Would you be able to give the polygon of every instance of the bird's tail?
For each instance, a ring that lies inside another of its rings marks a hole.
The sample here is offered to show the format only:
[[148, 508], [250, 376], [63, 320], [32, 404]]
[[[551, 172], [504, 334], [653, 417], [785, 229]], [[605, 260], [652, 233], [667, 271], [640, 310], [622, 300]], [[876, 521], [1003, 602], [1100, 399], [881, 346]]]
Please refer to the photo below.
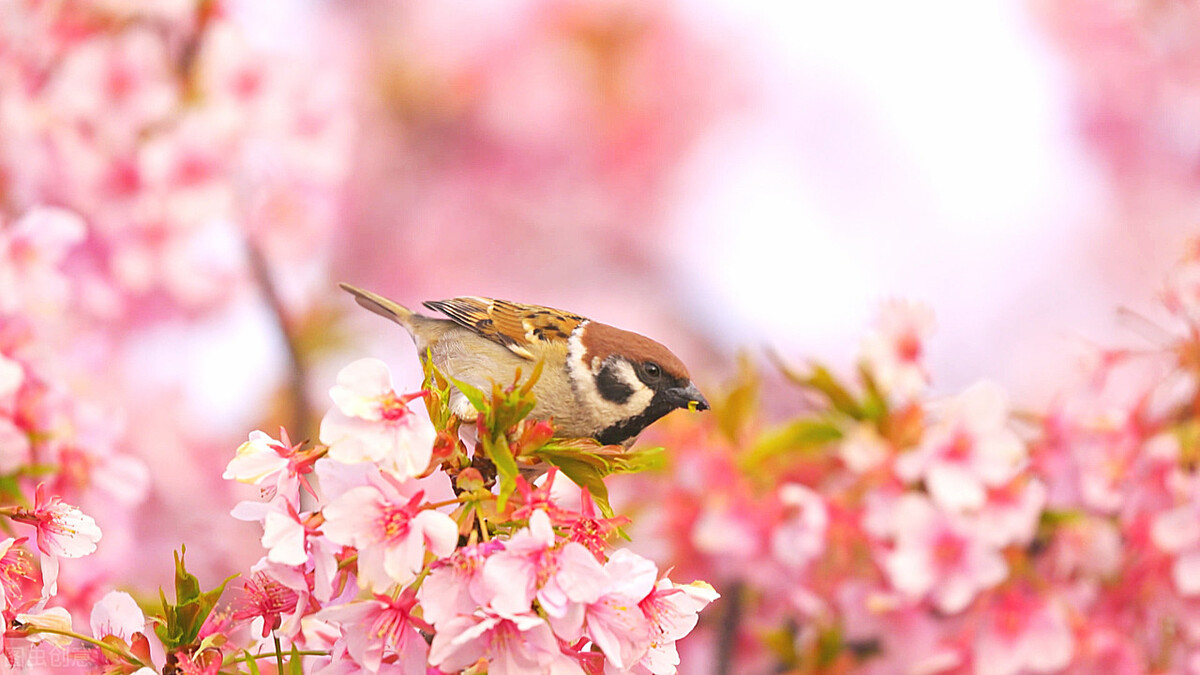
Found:
[[359, 305], [379, 315], [389, 319], [403, 326], [411, 333], [412, 329], [412, 319], [414, 315], [413, 311], [389, 299], [374, 293], [343, 282], [339, 284], [342, 289], [352, 294]]

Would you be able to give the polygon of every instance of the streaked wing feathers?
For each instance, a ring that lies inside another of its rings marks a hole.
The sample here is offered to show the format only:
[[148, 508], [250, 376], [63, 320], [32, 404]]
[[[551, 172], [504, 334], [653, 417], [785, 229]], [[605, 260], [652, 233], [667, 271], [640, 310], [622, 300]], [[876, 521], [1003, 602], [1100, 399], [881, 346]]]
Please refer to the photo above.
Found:
[[552, 308], [474, 296], [466, 296], [440, 301], [426, 301], [424, 306], [444, 314], [456, 322], [480, 335], [506, 347], [517, 355], [530, 360], [536, 359], [530, 348], [539, 342], [566, 341], [574, 329], [586, 318]]

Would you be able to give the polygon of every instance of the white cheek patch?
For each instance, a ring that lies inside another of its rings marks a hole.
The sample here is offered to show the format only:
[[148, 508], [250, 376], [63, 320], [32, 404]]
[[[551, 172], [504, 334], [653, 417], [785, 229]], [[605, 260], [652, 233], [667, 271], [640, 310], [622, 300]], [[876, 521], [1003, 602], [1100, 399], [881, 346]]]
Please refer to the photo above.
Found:
[[633, 393], [625, 403], [619, 405], [608, 402], [610, 406], [614, 406], [623, 412], [625, 416], [633, 416], [642, 412], [648, 407], [654, 395], [654, 391], [647, 387], [637, 376], [631, 363], [620, 358], [615, 365], [615, 369], [618, 379], [630, 387]]
[[574, 330], [568, 340], [567, 366], [570, 370], [572, 385], [579, 401], [595, 412], [595, 418], [603, 418], [604, 423], [610, 423], [639, 414], [647, 407], [654, 394], [636, 375], [631, 364], [619, 358], [614, 365], [618, 379], [628, 386], [634, 393], [621, 405], [603, 397], [596, 386], [596, 376], [604, 367], [604, 362], [598, 358], [592, 358], [590, 363], [585, 363], [583, 357], [585, 350], [582, 344], [581, 337], [584, 328], [588, 322], [583, 322]]

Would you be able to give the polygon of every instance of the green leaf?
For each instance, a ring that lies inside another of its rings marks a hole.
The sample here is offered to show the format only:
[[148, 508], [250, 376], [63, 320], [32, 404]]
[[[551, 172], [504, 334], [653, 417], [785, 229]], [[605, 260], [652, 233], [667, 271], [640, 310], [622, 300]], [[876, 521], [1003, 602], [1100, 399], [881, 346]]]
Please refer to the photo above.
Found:
[[602, 466], [584, 459], [565, 455], [548, 455], [544, 457], [547, 462], [557, 467], [569, 478], [580, 487], [588, 489], [594, 502], [607, 519], [615, 516], [608, 499], [608, 491], [603, 479], [606, 474]]
[[772, 430], [764, 432], [757, 442], [741, 457], [740, 462], [743, 469], [752, 469], [775, 457], [795, 451], [806, 451], [822, 447], [841, 438], [843, 434], [838, 427], [828, 421], [817, 419], [799, 419]]
[[519, 470], [505, 437], [501, 434], [496, 440], [483, 443], [484, 449], [495, 465], [500, 479], [500, 489], [498, 494], [497, 507], [502, 510], [505, 506], [508, 498], [516, 491], [516, 479], [519, 474]]
[[155, 631], [168, 651], [191, 645], [195, 642], [204, 623], [219, 599], [225, 587], [236, 575], [227, 578], [219, 587], [207, 592], [201, 591], [199, 580], [187, 571], [184, 557], [187, 550], [182, 546], [180, 551], [174, 555], [176, 571], [175, 580], [176, 600], [174, 604], [169, 604], [164, 593], [160, 588], [160, 596], [163, 607], [163, 615], [160, 620], [155, 622]]
[[302, 658], [298, 646], [293, 643], [288, 667], [291, 675], [303, 675]]
[[452, 383], [468, 400], [475, 409], [481, 413], [486, 413], [488, 409], [484, 394], [480, 389], [461, 381], [447, 376], [448, 381]]
[[851, 394], [840, 384], [828, 369], [818, 364], [814, 364], [810, 375], [802, 379], [805, 385], [822, 393], [836, 409], [856, 419], [863, 419], [864, 415], [861, 407]]
[[816, 651], [817, 667], [822, 670], [826, 669], [833, 665], [843, 651], [843, 637], [841, 632], [836, 626], [818, 632]]
[[859, 366], [859, 372], [860, 378], [864, 385], [866, 395], [862, 404], [862, 411], [865, 419], [877, 422], [885, 418], [888, 413], [887, 399], [880, 390], [877, 383], [869, 370], [863, 366]]
[[257, 665], [255, 657], [247, 649], [242, 649], [243, 653], [250, 675], [260, 675], [260, 671]]
[[759, 407], [759, 393], [761, 384], [757, 369], [748, 355], [743, 352], [738, 355], [738, 372], [722, 400], [713, 403], [713, 411], [718, 427], [730, 442], [737, 444], [753, 420]]

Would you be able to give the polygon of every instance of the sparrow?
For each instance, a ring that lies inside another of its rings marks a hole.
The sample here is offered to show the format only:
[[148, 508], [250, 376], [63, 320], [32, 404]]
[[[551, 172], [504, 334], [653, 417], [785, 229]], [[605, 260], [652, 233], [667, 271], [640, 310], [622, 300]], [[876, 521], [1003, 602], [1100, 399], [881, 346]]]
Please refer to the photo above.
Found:
[[[448, 377], [487, 391], [494, 383], [512, 382], [518, 368], [529, 373], [539, 361], [544, 367], [532, 390], [537, 400], [530, 418], [553, 421], [559, 437], [592, 438], [605, 445], [630, 446], [646, 427], [676, 409], [708, 410], [708, 402], [690, 378], [687, 368], [669, 349], [652, 339], [568, 312], [547, 307], [473, 296], [423, 302], [423, 306], [447, 317], [426, 316], [369, 291], [344, 283], [339, 286], [354, 296], [359, 305], [399, 324], [409, 332], [423, 361], [427, 353], [436, 367]], [[477, 412], [458, 390], [451, 391], [450, 410], [463, 421], [474, 421]]]

